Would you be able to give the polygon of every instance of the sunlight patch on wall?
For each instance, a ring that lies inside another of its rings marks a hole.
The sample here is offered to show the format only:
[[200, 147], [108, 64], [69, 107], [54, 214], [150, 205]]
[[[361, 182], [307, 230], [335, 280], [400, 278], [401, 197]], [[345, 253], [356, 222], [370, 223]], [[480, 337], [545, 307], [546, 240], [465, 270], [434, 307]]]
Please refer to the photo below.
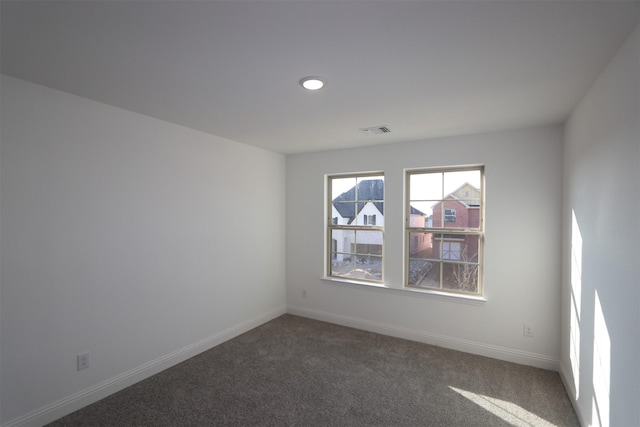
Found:
[[580, 358], [580, 317], [582, 282], [582, 252], [583, 244], [581, 232], [576, 218], [575, 211], [572, 211], [571, 246], [571, 292], [570, 323], [570, 350], [569, 354], [574, 384], [575, 398], [577, 400], [579, 396]]
[[573, 298], [579, 314], [581, 303], [582, 277], [582, 263], [583, 241], [581, 233], [574, 210], [572, 212], [572, 224], [571, 239], [572, 243], [571, 248], [571, 282]]
[[450, 386], [449, 388], [491, 413], [495, 415], [514, 426], [532, 427], [530, 426], [551, 427], [554, 425], [516, 404], [499, 399], [467, 391]]
[[570, 351], [569, 355], [574, 385], [575, 395], [574, 397], [577, 401], [579, 396], [580, 356], [580, 332], [579, 313], [576, 307], [575, 300], [572, 298], [570, 314]]
[[597, 289], [595, 295], [594, 320], [593, 376], [593, 386], [594, 392], [592, 410], [592, 425], [607, 427], [609, 426], [610, 393], [610, 366], [611, 344], [609, 334]]

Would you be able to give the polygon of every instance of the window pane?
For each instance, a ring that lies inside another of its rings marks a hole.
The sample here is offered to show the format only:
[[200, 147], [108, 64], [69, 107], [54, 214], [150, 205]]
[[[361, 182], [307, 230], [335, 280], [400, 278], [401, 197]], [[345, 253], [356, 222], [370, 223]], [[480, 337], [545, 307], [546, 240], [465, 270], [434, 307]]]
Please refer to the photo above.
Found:
[[479, 236], [470, 234], [443, 234], [433, 233], [432, 252], [440, 255], [441, 259], [448, 260], [470, 262], [478, 262]]
[[475, 208], [471, 208], [463, 202], [456, 200], [450, 199], [435, 203], [433, 210], [433, 227], [438, 228], [442, 227], [447, 228], [478, 228], [479, 220], [479, 209]]
[[423, 174], [414, 174], [410, 175], [410, 200], [439, 200], [443, 199], [442, 187], [443, 181], [442, 173], [425, 173]]
[[370, 256], [365, 260], [360, 260], [346, 259], [341, 262], [332, 262], [331, 267], [331, 275], [352, 279], [360, 279], [378, 281], [382, 280], [382, 256]]
[[460, 264], [446, 263], [443, 263], [443, 276], [442, 284], [443, 288], [453, 290], [467, 292], [478, 292], [478, 265], [474, 264]]
[[349, 202], [333, 201], [333, 208], [336, 210], [332, 210], [332, 215], [338, 218], [338, 224], [343, 225], [350, 224], [353, 219], [355, 215], [356, 209], [356, 204], [353, 202]]
[[352, 258], [347, 256], [343, 256], [336, 260], [332, 260], [331, 265], [331, 269], [330, 276], [337, 276], [344, 277], [351, 273], [351, 272], [355, 270], [355, 262]]
[[382, 231], [364, 230], [332, 230], [331, 255], [331, 268], [330, 275], [354, 279], [361, 279], [378, 281], [382, 281], [382, 251], [383, 235]]
[[424, 201], [420, 202], [412, 201], [410, 204], [410, 216], [409, 227], [433, 227], [433, 206], [438, 202], [432, 201]]
[[356, 184], [356, 177], [349, 177], [345, 178], [332, 178], [331, 183], [332, 200], [334, 200], [342, 195], [341, 200], [350, 200], [355, 201], [355, 191], [351, 191], [349, 195], [349, 190], [354, 189]]
[[409, 271], [408, 286], [425, 288], [440, 289], [440, 262], [423, 259], [410, 258], [409, 263]]
[[[331, 246], [332, 250], [332, 255], [331, 259], [336, 259], [341, 261], [346, 257], [352, 258], [352, 253], [351, 249], [352, 245], [355, 241], [355, 230], [335, 230], [335, 229], [331, 231], [331, 236], [332, 242]], [[334, 256], [335, 253], [338, 256]]]
[[382, 176], [370, 176], [370, 177], [357, 178], [357, 196], [356, 200], [361, 201], [382, 201], [384, 198], [384, 181]]
[[356, 233], [356, 248], [355, 252], [359, 255], [371, 255], [369, 254], [381, 255], [382, 253], [383, 235], [381, 231], [362, 231], [358, 230]]
[[433, 243], [433, 233], [412, 233], [409, 234], [409, 254], [411, 258], [420, 259], [433, 259], [437, 260], [441, 259], [438, 248], [434, 252]]
[[474, 198], [473, 196], [465, 195], [464, 191], [469, 191], [473, 192], [473, 190], [467, 189], [468, 186], [474, 188], [479, 192], [481, 181], [481, 172], [478, 170], [474, 170], [470, 171], [464, 171], [444, 172], [444, 189], [445, 199], [447, 195], [454, 194], [459, 198]]

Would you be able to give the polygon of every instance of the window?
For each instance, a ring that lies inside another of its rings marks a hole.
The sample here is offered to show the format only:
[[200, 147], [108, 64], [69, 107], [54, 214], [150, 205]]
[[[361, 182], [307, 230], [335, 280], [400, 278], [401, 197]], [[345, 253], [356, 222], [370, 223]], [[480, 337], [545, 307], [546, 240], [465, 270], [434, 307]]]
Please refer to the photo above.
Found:
[[384, 175], [379, 173], [330, 176], [326, 178], [329, 198], [327, 205], [327, 241], [328, 255], [327, 276], [374, 282], [383, 282], [384, 204]]
[[406, 210], [407, 214], [405, 230], [406, 234], [405, 243], [406, 287], [436, 290], [443, 292], [482, 295], [481, 276], [482, 261], [484, 192], [484, 168], [479, 166], [473, 167], [411, 170], [406, 171]]
[[462, 243], [453, 241], [442, 241], [442, 258], [448, 260], [461, 260], [462, 248]]
[[454, 209], [445, 209], [444, 212], [444, 221], [447, 222], [456, 222], [456, 210]]

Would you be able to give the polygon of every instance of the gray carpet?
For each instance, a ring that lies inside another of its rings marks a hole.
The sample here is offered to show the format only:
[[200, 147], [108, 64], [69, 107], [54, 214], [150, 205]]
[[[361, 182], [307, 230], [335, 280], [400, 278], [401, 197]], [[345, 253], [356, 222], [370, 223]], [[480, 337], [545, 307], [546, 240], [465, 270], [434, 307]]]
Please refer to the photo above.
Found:
[[578, 421], [557, 373], [510, 363], [289, 315], [284, 315], [238, 337], [50, 424], [56, 426], [378, 426], [579, 426]]

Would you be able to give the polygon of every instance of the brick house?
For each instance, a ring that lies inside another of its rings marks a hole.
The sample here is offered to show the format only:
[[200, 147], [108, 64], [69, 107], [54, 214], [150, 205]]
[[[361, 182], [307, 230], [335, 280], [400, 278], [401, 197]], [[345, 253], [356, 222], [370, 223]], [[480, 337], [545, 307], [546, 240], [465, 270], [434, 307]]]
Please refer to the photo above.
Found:
[[[410, 256], [427, 251], [431, 254], [433, 243], [432, 233], [412, 233], [409, 237], [409, 252]], [[415, 228], [423, 228], [432, 226], [432, 217], [428, 216], [421, 211], [410, 205], [410, 215], [409, 217], [410, 227]]]
[[[411, 206], [410, 217], [411, 227], [453, 228], [458, 229], [478, 228], [480, 223], [480, 190], [466, 182], [453, 192], [446, 196], [445, 200], [434, 205], [432, 217], [427, 215]], [[384, 226], [383, 200], [384, 196], [384, 181], [377, 179], [360, 181], [358, 185], [341, 194], [332, 201], [332, 223], [345, 225], [354, 224]], [[409, 253], [413, 255], [426, 250], [434, 254], [439, 254], [442, 247], [441, 259], [477, 261], [478, 245], [477, 237], [449, 233], [441, 234], [413, 234], [409, 242]], [[340, 261], [350, 253], [366, 253], [374, 255], [382, 255], [382, 235], [377, 233], [369, 235], [366, 241], [363, 235], [357, 244], [354, 241], [352, 232], [335, 230], [332, 236], [332, 259]]]
[[[444, 201], [438, 203], [433, 206], [433, 228], [469, 229], [477, 229], [480, 224], [480, 205], [481, 191], [469, 183], [465, 183], [456, 190], [445, 197]], [[433, 237], [433, 254], [441, 254], [442, 259], [453, 260], [477, 261], [478, 255], [478, 237], [474, 236], [448, 233], [439, 234], [435, 233]]]

